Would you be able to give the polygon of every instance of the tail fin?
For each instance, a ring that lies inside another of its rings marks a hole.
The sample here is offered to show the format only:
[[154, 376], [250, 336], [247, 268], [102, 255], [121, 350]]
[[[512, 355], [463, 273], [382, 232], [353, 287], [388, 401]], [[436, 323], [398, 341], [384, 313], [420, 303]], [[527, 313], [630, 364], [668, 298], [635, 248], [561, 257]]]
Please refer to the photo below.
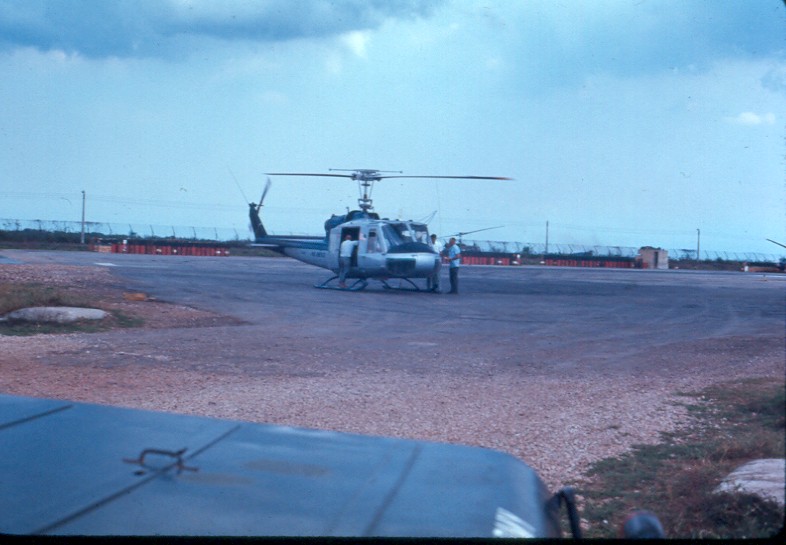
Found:
[[259, 207], [254, 203], [249, 203], [249, 216], [253, 230], [254, 234], [257, 239], [268, 236], [268, 234], [263, 225], [260, 218], [259, 213]]

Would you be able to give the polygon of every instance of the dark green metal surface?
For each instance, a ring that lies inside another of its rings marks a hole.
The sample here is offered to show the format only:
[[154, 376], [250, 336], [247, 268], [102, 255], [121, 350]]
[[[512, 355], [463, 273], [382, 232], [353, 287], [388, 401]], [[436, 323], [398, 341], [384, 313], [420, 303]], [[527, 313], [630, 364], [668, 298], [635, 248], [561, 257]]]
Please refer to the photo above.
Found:
[[[507, 454], [480, 448], [246, 423], [77, 403], [0, 395], [0, 532], [14, 534], [294, 536], [443, 536], [447, 537], [558, 536], [554, 515], [545, 507], [550, 497], [539, 478], [528, 466]], [[140, 460], [144, 449], [155, 449]], [[173, 453], [185, 449], [179, 460]]]

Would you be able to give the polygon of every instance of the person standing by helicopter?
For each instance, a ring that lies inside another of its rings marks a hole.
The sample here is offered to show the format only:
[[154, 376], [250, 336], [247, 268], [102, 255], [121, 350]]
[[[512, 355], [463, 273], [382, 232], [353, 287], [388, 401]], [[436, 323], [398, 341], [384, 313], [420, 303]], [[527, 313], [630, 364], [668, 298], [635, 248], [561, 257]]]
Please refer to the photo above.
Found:
[[458, 294], [458, 274], [461, 261], [461, 250], [456, 241], [455, 237], [451, 237], [447, 246], [446, 246], [444, 251], [449, 259], [449, 275], [451, 288], [448, 293], [453, 294]]
[[346, 276], [351, 266], [351, 260], [354, 249], [358, 245], [358, 241], [352, 239], [351, 235], [347, 234], [341, 244], [339, 250], [339, 286], [342, 288], [346, 288]]
[[434, 274], [428, 278], [427, 284], [428, 290], [439, 293], [440, 291], [440, 283], [441, 259], [444, 246], [438, 239], [436, 234], [431, 234], [430, 238], [432, 246], [435, 252], [440, 258], [437, 264]]

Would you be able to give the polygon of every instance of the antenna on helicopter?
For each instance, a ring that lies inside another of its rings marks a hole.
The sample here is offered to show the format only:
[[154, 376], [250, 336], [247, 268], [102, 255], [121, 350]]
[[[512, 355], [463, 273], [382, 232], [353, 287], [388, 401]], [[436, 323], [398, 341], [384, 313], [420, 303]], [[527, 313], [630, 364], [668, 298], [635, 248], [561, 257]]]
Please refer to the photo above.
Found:
[[435, 210], [427, 216], [419, 221], [421, 223], [429, 224], [437, 214], [437, 210]]
[[227, 165], [228, 170], [230, 173], [245, 202], [248, 202], [248, 199], [232, 169]]

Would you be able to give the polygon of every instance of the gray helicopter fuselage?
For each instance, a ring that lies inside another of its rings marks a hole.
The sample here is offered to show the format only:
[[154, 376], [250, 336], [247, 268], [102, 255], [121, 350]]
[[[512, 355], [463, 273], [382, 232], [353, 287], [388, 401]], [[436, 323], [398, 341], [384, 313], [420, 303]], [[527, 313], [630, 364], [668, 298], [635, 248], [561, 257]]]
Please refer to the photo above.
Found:
[[420, 222], [383, 219], [356, 211], [345, 216], [334, 216], [326, 222], [326, 237], [302, 237], [269, 235], [262, 226], [256, 207], [251, 204], [251, 221], [256, 234], [255, 245], [270, 247], [285, 255], [306, 263], [330, 270], [336, 274], [339, 270], [339, 252], [341, 243], [347, 235], [358, 242], [351, 259], [351, 265], [346, 277], [359, 279], [416, 278], [428, 278], [438, 270], [440, 258], [431, 245], [427, 225]]
[[339, 246], [347, 235], [359, 242], [351, 260], [351, 266], [347, 276], [351, 278], [426, 278], [434, 274], [439, 265], [440, 257], [429, 243], [428, 227], [420, 222], [368, 219], [360, 219], [343, 223], [330, 230], [328, 237], [328, 249], [325, 256], [327, 268], [335, 272], [339, 271]]
[[[433, 291], [432, 279], [439, 271], [441, 258], [431, 246], [427, 225], [421, 222], [382, 219], [373, 211], [371, 192], [374, 183], [387, 178], [433, 178], [491, 180], [510, 180], [504, 177], [476, 176], [405, 176], [399, 171], [381, 171], [373, 169], [331, 169], [331, 173], [270, 173], [259, 203], [250, 203], [250, 220], [255, 236], [255, 245], [268, 247], [295, 259], [339, 273], [341, 260], [339, 256], [341, 243], [348, 237], [357, 242], [353, 251], [349, 269], [315, 287], [338, 289], [328, 284], [337, 279], [339, 288], [356, 291], [366, 288], [368, 278], [381, 281], [386, 288], [421, 290], [412, 279], [427, 279], [426, 287]], [[302, 237], [269, 235], [262, 224], [259, 213], [271, 183], [269, 176], [306, 176], [348, 178], [358, 182], [361, 195], [358, 201], [359, 210], [349, 211], [344, 215], [334, 215], [325, 222], [325, 237]], [[399, 288], [387, 284], [386, 279], [400, 279]], [[357, 280], [350, 286], [344, 283], [345, 277]]]

